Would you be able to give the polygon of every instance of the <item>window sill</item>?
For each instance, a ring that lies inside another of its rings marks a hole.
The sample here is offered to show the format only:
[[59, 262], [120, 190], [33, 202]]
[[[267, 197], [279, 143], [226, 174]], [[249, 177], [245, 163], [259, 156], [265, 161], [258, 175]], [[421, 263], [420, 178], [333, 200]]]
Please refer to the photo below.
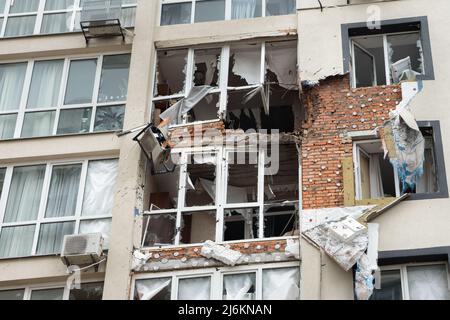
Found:
[[55, 139], [60, 138], [79, 137], [89, 136], [104, 135], [115, 135], [120, 132], [123, 132], [121, 131], [104, 131], [100, 132], [81, 133], [69, 134], [55, 135], [23, 138], [18, 138], [6, 139], [0, 140], [0, 144], [6, 142], [12, 142], [31, 141], [45, 139]]

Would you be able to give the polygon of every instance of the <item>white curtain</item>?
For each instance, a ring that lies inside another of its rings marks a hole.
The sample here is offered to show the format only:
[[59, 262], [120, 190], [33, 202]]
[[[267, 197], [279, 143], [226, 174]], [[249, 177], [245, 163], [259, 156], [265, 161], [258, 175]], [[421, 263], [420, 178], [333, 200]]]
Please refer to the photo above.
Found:
[[299, 268], [282, 268], [280, 269], [274, 269], [264, 270], [262, 280], [263, 300], [299, 300]]
[[12, 3], [10, 10], [10, 13], [19, 13], [32, 12], [36, 12], [38, 9], [39, 4], [40, 0], [14, 0]]
[[41, 29], [41, 34], [45, 34], [60, 33], [67, 32], [70, 30], [71, 20], [72, 13], [58, 13], [56, 14], [45, 14], [43, 17]]
[[121, 17], [121, 25], [126, 28], [133, 27], [135, 26], [136, 10], [135, 6], [131, 8], [122, 8]]
[[27, 106], [28, 109], [39, 108], [47, 108], [56, 107], [58, 100], [60, 86], [64, 61], [62, 60], [54, 60], [52, 61], [43, 61], [35, 62], [34, 67], [31, 86], [30, 89]]
[[232, 18], [235, 19], [240, 19], [251, 18], [256, 17], [261, 15], [261, 13], [258, 14], [256, 11], [258, 3], [260, 8], [261, 6], [261, 0], [233, 0], [232, 3]]
[[109, 244], [111, 224], [111, 219], [101, 219], [99, 220], [87, 220], [83, 221], [80, 223], [80, 227], [79, 234], [102, 233], [102, 234], [104, 241], [103, 248], [105, 249], [109, 249]]
[[46, 0], [45, 7], [45, 11], [57, 10], [61, 10], [69, 8], [69, 7], [74, 5], [74, 0]]
[[6, 115], [0, 115], [0, 139], [8, 139], [13, 138], [14, 134], [15, 126], [16, 124], [17, 114], [8, 114]]
[[38, 243], [37, 254], [41, 255], [54, 254], [60, 253], [64, 236], [67, 235], [73, 234], [74, 230], [75, 224], [74, 222], [65, 222], [61, 223], [42, 224], [40, 228]]
[[100, 161], [92, 161], [89, 163], [84, 196], [82, 214], [84, 216], [90, 216], [111, 215], [114, 203], [115, 186], [117, 177], [118, 164], [118, 160], [102, 160]]
[[11, 227], [3, 227], [1, 231], [0, 238], [0, 258], [8, 258], [29, 256], [31, 253], [34, 235], [35, 225], [27, 225], [29, 226]]
[[266, 16], [279, 15], [294, 14], [296, 9], [296, 0], [266, 0]]
[[435, 163], [434, 158], [433, 149], [429, 148], [426, 148], [424, 153], [425, 157], [423, 168], [424, 172], [422, 176], [418, 181], [416, 187], [416, 193], [432, 193], [438, 191], [437, 182]]
[[224, 300], [254, 300], [255, 277], [255, 273], [247, 273], [249, 274], [244, 274], [228, 275], [224, 276]]
[[46, 213], [46, 218], [57, 217], [61, 217], [74, 216], [76, 207], [81, 171], [81, 164], [76, 165], [58, 166], [53, 167], [51, 182], [48, 198]]
[[36, 15], [29, 15], [31, 16], [9, 17], [6, 26], [5, 36], [8, 37], [19, 36], [32, 35], [34, 31], [35, 22], [36, 18]]
[[[159, 279], [152, 279], [146, 280], [136, 281], [136, 290], [137, 296], [139, 300], [151, 300], [162, 291], [165, 289], [170, 293], [171, 289], [171, 282], [172, 282], [171, 278], [161, 278]], [[162, 298], [157, 300], [163, 300]]]
[[31, 221], [36, 219], [38, 214], [43, 182], [46, 168], [45, 165], [39, 166], [19, 167], [14, 169], [5, 214], [4, 222], [10, 222]]
[[19, 63], [17, 64], [8, 64], [0, 65], [0, 111], [17, 110], [19, 109], [21, 96], [23, 87], [27, 63]]
[[380, 155], [378, 154], [371, 154], [369, 163], [370, 163], [369, 167], [370, 177], [370, 186], [371, 198], [373, 199], [382, 198], [384, 195], [384, 191], [382, 181], [380, 163]]
[[24, 118], [24, 122], [22, 130], [21, 137], [26, 138], [31, 137], [48, 136], [52, 135], [55, 118], [56, 112], [54, 111], [50, 111], [46, 112], [40, 112], [26, 113]]
[[202, 277], [200, 278], [196, 278], [180, 279], [178, 285], [178, 300], [210, 300], [211, 292], [211, 277]]
[[409, 267], [407, 269], [409, 293], [411, 300], [450, 300], [449, 284], [448, 283], [446, 265], [429, 265], [431, 266]]

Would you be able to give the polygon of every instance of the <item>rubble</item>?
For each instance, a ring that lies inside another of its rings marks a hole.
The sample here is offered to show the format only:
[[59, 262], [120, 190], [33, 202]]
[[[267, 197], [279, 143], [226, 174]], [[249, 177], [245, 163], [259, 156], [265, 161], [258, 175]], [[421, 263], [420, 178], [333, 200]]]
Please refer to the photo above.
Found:
[[212, 241], [206, 241], [201, 249], [201, 255], [207, 258], [212, 258], [222, 262], [227, 265], [234, 266], [238, 262], [242, 255], [239, 251], [229, 249], [222, 245], [217, 244]]

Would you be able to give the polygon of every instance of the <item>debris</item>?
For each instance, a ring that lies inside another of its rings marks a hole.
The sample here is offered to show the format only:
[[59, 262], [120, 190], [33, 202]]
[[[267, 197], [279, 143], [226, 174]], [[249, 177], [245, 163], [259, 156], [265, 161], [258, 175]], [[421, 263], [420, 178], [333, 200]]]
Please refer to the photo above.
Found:
[[373, 274], [374, 270], [371, 269], [368, 256], [364, 254], [357, 263], [357, 266], [355, 274], [355, 292], [357, 300], [369, 300], [369, 299], [373, 293], [374, 287], [374, 283], [375, 279]]
[[138, 250], [135, 250], [133, 253], [132, 270], [136, 271], [140, 271], [147, 262], [150, 259], [152, 255], [151, 253], [145, 254]]
[[234, 266], [239, 260], [243, 256], [240, 252], [233, 250], [217, 244], [212, 241], [208, 240], [204, 244], [201, 250], [201, 255], [207, 258], [212, 258], [222, 262], [227, 265]]
[[299, 259], [300, 257], [300, 250], [299, 241], [294, 239], [287, 239], [287, 242], [285, 250], [286, 253], [292, 255], [296, 258]]

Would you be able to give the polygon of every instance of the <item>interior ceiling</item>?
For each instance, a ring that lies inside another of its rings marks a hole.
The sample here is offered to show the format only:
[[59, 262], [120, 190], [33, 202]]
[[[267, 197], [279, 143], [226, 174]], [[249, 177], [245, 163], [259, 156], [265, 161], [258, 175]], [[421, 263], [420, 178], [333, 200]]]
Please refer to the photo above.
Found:
[[370, 154], [377, 153], [384, 153], [384, 152], [381, 141], [376, 141], [378, 142], [372, 142], [361, 144], [359, 144], [360, 148], [364, 150], [366, 152]]
[[[354, 41], [364, 48], [368, 49], [381, 48], [383, 45], [383, 38], [380, 34], [380, 36], [376, 36], [364, 37], [353, 38], [353, 42]], [[415, 33], [411, 34], [407, 34], [403, 35], [395, 36], [395, 45], [414, 45], [419, 39], [418, 33]]]

